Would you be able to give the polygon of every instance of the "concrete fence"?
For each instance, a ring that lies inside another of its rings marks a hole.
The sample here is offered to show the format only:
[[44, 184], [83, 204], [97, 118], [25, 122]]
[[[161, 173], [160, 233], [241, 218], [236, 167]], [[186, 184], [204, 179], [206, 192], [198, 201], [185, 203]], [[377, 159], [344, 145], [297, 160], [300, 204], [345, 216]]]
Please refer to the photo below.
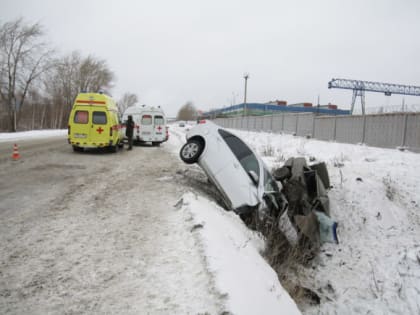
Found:
[[262, 131], [278, 133], [282, 132], [299, 136], [311, 137], [322, 140], [329, 140], [346, 143], [363, 143], [372, 146], [387, 148], [392, 148], [403, 147], [416, 152], [420, 152], [420, 113], [402, 113], [382, 114], [359, 116], [355, 115], [349, 116], [318, 116], [312, 113], [284, 113], [262, 116], [245, 116], [226, 118], [218, 118], [213, 121], [226, 128], [229, 128], [254, 131]]

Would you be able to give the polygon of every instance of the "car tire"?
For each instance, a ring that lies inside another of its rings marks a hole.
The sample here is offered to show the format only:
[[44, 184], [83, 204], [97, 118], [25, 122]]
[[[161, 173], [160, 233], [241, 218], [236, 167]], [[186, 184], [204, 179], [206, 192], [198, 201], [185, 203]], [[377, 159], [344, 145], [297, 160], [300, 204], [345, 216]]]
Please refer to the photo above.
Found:
[[192, 164], [197, 162], [204, 148], [204, 144], [201, 141], [194, 139], [190, 140], [188, 140], [183, 146], [180, 151], [180, 156], [181, 160], [187, 164]]
[[76, 152], [83, 152], [84, 150], [84, 148], [83, 147], [79, 147], [74, 145], [71, 147], [73, 147], [73, 151]]
[[117, 152], [119, 147], [117, 146], [119, 145], [112, 146], [112, 145], [108, 147], [110, 152], [112, 153], [116, 153]]

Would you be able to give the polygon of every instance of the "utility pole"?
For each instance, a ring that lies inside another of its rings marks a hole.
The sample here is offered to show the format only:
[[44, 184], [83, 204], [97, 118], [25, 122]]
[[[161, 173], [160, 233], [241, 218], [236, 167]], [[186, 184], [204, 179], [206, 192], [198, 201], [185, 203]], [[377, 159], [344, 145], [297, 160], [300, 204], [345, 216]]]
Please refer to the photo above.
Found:
[[320, 101], [320, 96], [318, 93], [317, 106], [317, 115], [319, 115]]
[[249, 77], [249, 73], [245, 73], [244, 76], [245, 81], [244, 98], [244, 116], [248, 115], [247, 114], [247, 105], [246, 101], [247, 95], [247, 81]]

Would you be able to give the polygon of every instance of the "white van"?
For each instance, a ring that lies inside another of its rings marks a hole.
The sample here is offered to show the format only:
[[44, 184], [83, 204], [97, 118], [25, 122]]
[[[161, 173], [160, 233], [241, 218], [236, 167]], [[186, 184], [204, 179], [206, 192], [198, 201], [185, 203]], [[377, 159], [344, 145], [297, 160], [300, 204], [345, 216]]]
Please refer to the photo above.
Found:
[[[169, 137], [168, 127], [166, 126], [167, 120], [164, 111], [159, 107], [152, 107], [144, 105], [135, 105], [127, 108], [124, 112], [122, 117], [122, 121], [125, 122], [127, 121], [129, 115], [132, 115], [135, 126], [133, 133], [133, 141], [139, 143], [144, 143], [149, 142], [155, 146], [159, 146], [163, 142], [167, 141]], [[125, 125], [123, 129], [125, 135]]]

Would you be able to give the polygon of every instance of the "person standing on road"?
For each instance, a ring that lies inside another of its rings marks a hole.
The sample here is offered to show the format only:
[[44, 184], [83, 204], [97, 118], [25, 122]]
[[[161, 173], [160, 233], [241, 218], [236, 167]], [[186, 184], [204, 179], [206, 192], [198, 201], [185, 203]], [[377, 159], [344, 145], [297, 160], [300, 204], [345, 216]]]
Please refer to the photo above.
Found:
[[126, 124], [126, 135], [128, 139], [128, 146], [129, 144], [128, 150], [132, 150], [133, 138], [134, 122], [132, 116], [133, 115], [129, 115]]

